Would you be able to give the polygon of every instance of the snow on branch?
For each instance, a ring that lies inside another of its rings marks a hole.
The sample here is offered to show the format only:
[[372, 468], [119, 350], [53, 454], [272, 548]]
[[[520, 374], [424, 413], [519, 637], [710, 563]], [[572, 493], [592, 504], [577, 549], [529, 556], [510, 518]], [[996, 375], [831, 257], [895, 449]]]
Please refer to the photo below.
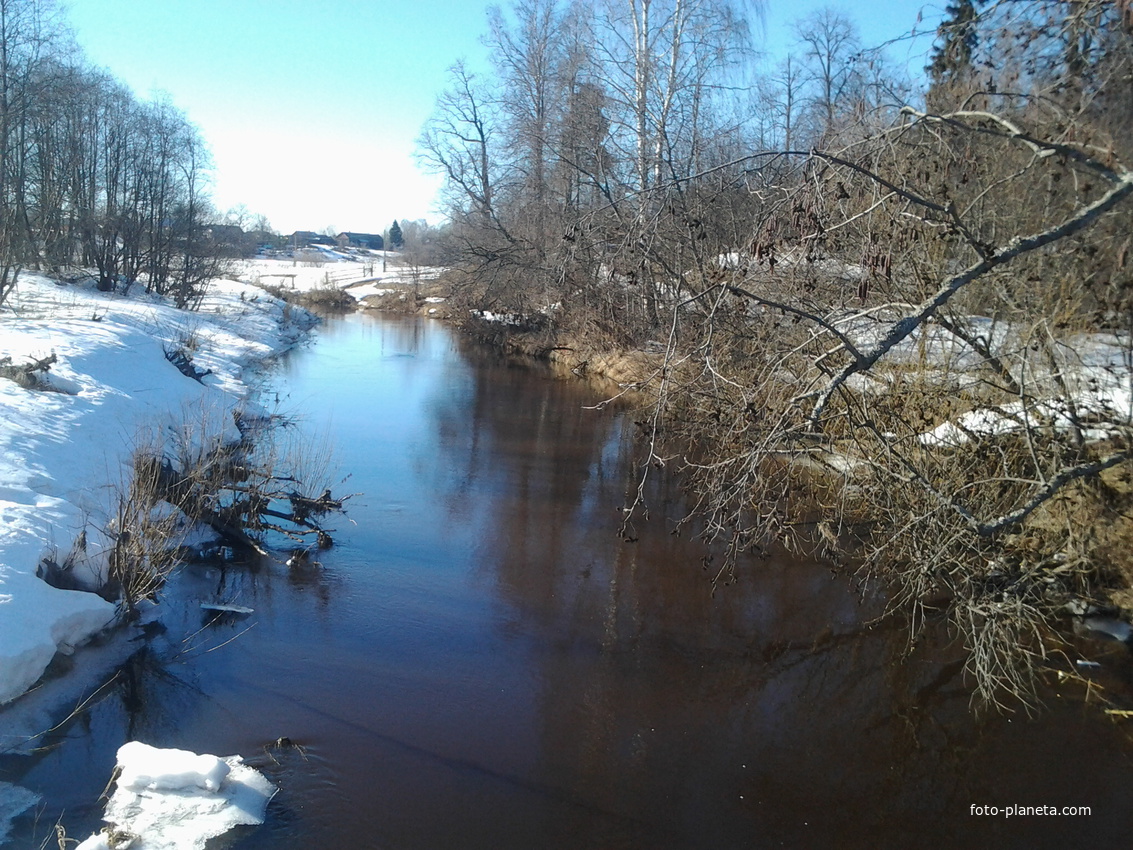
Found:
[[819, 393], [808, 420], [809, 429], [815, 432], [821, 431], [820, 420], [831, 399], [851, 376], [868, 370], [897, 345], [906, 339], [929, 320], [935, 312], [965, 287], [994, 269], [1019, 257], [1074, 234], [1088, 226], [1101, 215], [1117, 206], [1133, 191], [1133, 172], [1123, 169], [1114, 173], [1113, 185], [1107, 192], [1090, 204], [1080, 207], [1067, 219], [1042, 231], [1025, 236], [1017, 236], [1002, 246], [992, 248], [977, 262], [950, 278], [930, 297], [921, 303], [914, 312], [899, 321], [872, 347], [854, 357], [842, 370], [831, 378]]

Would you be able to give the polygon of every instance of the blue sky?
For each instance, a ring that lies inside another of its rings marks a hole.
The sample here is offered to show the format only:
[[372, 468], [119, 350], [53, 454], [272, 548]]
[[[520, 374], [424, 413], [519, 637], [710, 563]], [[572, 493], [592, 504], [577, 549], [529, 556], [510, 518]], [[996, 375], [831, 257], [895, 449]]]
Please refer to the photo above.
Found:
[[[394, 219], [441, 218], [433, 207], [436, 179], [419, 172], [413, 158], [414, 142], [444, 82], [447, 66], [464, 55], [477, 65], [484, 60], [485, 4], [472, 0], [304, 0], [65, 0], [69, 20], [88, 58], [111, 71], [142, 96], [162, 90], [201, 128], [215, 162], [214, 198], [222, 210], [242, 203], [255, 213], [264, 213], [281, 232], [334, 226], [340, 230], [381, 231]], [[810, 10], [829, 5], [857, 21], [866, 43], [877, 43], [912, 30], [922, 3], [917, 0], [881, 0], [867, 4], [796, 0], [792, 3], [770, 1], [766, 11], [766, 49], [777, 54], [787, 48], [786, 23]], [[895, 49], [903, 61], [908, 50]]]

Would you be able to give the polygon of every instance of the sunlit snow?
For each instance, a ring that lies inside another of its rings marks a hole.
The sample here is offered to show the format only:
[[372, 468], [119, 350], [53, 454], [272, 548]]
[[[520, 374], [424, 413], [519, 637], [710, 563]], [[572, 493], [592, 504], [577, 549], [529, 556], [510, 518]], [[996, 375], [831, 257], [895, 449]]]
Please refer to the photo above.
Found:
[[[209, 434], [209, 439], [235, 438], [232, 412], [247, 394], [252, 376], [267, 359], [297, 343], [314, 319], [250, 285], [231, 281], [214, 281], [197, 312], [182, 311], [137, 290], [128, 297], [97, 292], [91, 285], [62, 285], [45, 277], [24, 274], [0, 312], [0, 356], [21, 364], [55, 355], [48, 381], [62, 393], [27, 389], [0, 378], [0, 705], [20, 695], [39, 679], [56, 652], [68, 653], [112, 622], [116, 607], [92, 593], [51, 587], [36, 574], [42, 558], [63, 559], [84, 530], [88, 544], [72, 576], [76, 587], [97, 585], [108, 540], [111, 488], [128, 477], [129, 459], [140, 442], [171, 439], [189, 432]], [[176, 346], [190, 350], [194, 366], [206, 374], [200, 382], [181, 373], [165, 355]]]
[[[265, 777], [245, 764], [239, 756], [221, 757], [197, 754], [179, 749], [160, 749], [133, 740], [119, 748], [117, 756], [118, 776], [115, 790], [107, 804], [104, 820], [114, 831], [131, 837], [130, 850], [203, 850], [208, 840], [241, 825], [255, 825], [263, 822], [266, 808], [276, 789]], [[79, 850], [110, 849], [107, 833], [101, 832], [80, 843]]]

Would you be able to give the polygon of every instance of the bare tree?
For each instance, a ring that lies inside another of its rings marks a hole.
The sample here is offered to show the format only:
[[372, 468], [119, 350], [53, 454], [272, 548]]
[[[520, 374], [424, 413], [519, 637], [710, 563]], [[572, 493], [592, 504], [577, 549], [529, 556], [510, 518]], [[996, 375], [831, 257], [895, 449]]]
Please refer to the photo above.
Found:
[[516, 148], [516, 157], [523, 176], [521, 191], [529, 197], [535, 206], [536, 214], [541, 215], [547, 188], [547, 153], [552, 133], [552, 123], [562, 107], [559, 45], [558, 32], [561, 25], [557, 0], [524, 0], [515, 4], [511, 12], [517, 22], [510, 26], [499, 7], [490, 7], [488, 43], [500, 78], [504, 85], [501, 110], [507, 118], [511, 137]]
[[805, 84], [802, 67], [794, 56], [788, 55], [762, 82], [759, 114], [769, 116], [772, 123], [772, 132], [765, 136], [765, 144], [760, 146], [764, 149], [779, 149], [789, 151], [810, 147], [803, 119], [805, 102]]
[[831, 133], [835, 127], [839, 109], [852, 100], [853, 91], [861, 82], [855, 63], [862, 48], [855, 28], [849, 19], [830, 8], [823, 8], [806, 16], [793, 24], [797, 43], [802, 51], [804, 68], [813, 90], [811, 103], [825, 134]]
[[454, 64], [449, 71], [451, 85], [438, 97], [437, 106], [419, 141], [420, 155], [425, 164], [444, 175], [452, 203], [458, 208], [466, 208], [487, 224], [494, 218], [494, 196], [496, 176], [493, 170], [493, 135], [495, 131], [493, 109], [478, 87], [475, 75], [469, 72], [462, 61]]
[[1091, 290], [1088, 258], [1126, 228], [1133, 173], [1080, 122], [1068, 139], [1060, 110], [1016, 95], [1017, 116], [980, 108], [935, 114], [906, 108], [903, 122], [842, 150], [812, 153], [784, 204], [769, 210], [750, 262], [712, 273], [677, 309], [672, 326], [688, 330], [672, 357], [660, 415], [668, 436], [697, 441], [684, 461], [711, 529], [737, 552], [770, 539], [795, 543], [807, 537], [837, 551], [861, 528], [870, 532], [859, 554], [871, 575], [889, 581], [895, 603], [921, 621], [928, 605], [945, 605], [970, 651], [969, 670], [983, 699], [998, 703], [1006, 691], [1026, 699], [1053, 649], [1056, 624], [1067, 603], [1081, 595], [1096, 603], [1113, 578], [1097, 582], [1096, 559], [1122, 535], [1113, 526], [1130, 499], [1110, 473], [1131, 466], [1130, 370], [1133, 354], [1128, 316], [1109, 308], [1106, 326], [1098, 327], [1093, 299], [1124, 298]]
[[35, 247], [30, 237], [28, 203], [30, 157], [29, 131], [42, 69], [53, 35], [53, 6], [46, 0], [0, 0], [0, 304], [8, 296], [23, 265], [33, 260]]
[[700, 109], [713, 90], [727, 82], [727, 75], [747, 48], [747, 26], [732, 3], [713, 0], [626, 0], [622, 3], [609, 2], [598, 20], [599, 31], [595, 34], [597, 76], [622, 106], [622, 127], [628, 130], [634, 177], [631, 187], [641, 198], [662, 179], [687, 172], [670, 161], [673, 150], [695, 150], [695, 136], [703, 130]]

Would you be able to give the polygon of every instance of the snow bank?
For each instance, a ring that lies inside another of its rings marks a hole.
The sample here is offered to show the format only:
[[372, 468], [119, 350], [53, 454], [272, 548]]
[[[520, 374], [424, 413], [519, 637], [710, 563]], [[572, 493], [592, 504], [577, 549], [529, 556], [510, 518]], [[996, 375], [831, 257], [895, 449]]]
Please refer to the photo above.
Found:
[[[133, 850], [203, 850], [208, 840], [241, 825], [256, 825], [263, 822], [267, 805], [276, 791], [272, 783], [236, 756], [223, 758], [175, 749], [159, 749], [136, 741], [126, 743], [118, 750], [117, 763], [120, 771], [115, 791], [108, 802], [104, 818], [114, 831], [137, 837], [128, 845]], [[79, 845], [79, 850], [109, 849], [106, 833], [98, 833]]]
[[[55, 355], [50, 382], [65, 393], [28, 390], [0, 378], [0, 705], [20, 695], [39, 679], [56, 652], [68, 652], [111, 623], [115, 607], [91, 593], [53, 588], [36, 576], [42, 558], [62, 561], [80, 532], [88, 528], [91, 544], [73, 578], [75, 586], [88, 587], [98, 582], [97, 569], [110, 525], [110, 487], [128, 478], [129, 460], [141, 435], [161, 444], [201, 429], [192, 424], [207, 421], [219, 438], [235, 436], [232, 412], [248, 392], [251, 378], [265, 360], [293, 345], [315, 320], [252, 286], [231, 281], [214, 282], [198, 312], [179, 311], [160, 299], [99, 293], [89, 286], [62, 285], [41, 276], [24, 275], [0, 312], [0, 356], [19, 364]], [[203, 378], [199, 382], [181, 373], [166, 356], [176, 348], [185, 351]]]
[[81, 704], [111, 678], [116, 670], [139, 648], [135, 639], [139, 633], [141, 624], [154, 616], [156, 612], [151, 608], [144, 610], [140, 621], [127, 628], [116, 631], [103, 640], [82, 650], [82, 663], [76, 665], [67, 675], [42, 681], [30, 692], [0, 709], [0, 754], [31, 756], [39, 751], [44, 742], [44, 735], [59, 723], [61, 707], [70, 708]]

